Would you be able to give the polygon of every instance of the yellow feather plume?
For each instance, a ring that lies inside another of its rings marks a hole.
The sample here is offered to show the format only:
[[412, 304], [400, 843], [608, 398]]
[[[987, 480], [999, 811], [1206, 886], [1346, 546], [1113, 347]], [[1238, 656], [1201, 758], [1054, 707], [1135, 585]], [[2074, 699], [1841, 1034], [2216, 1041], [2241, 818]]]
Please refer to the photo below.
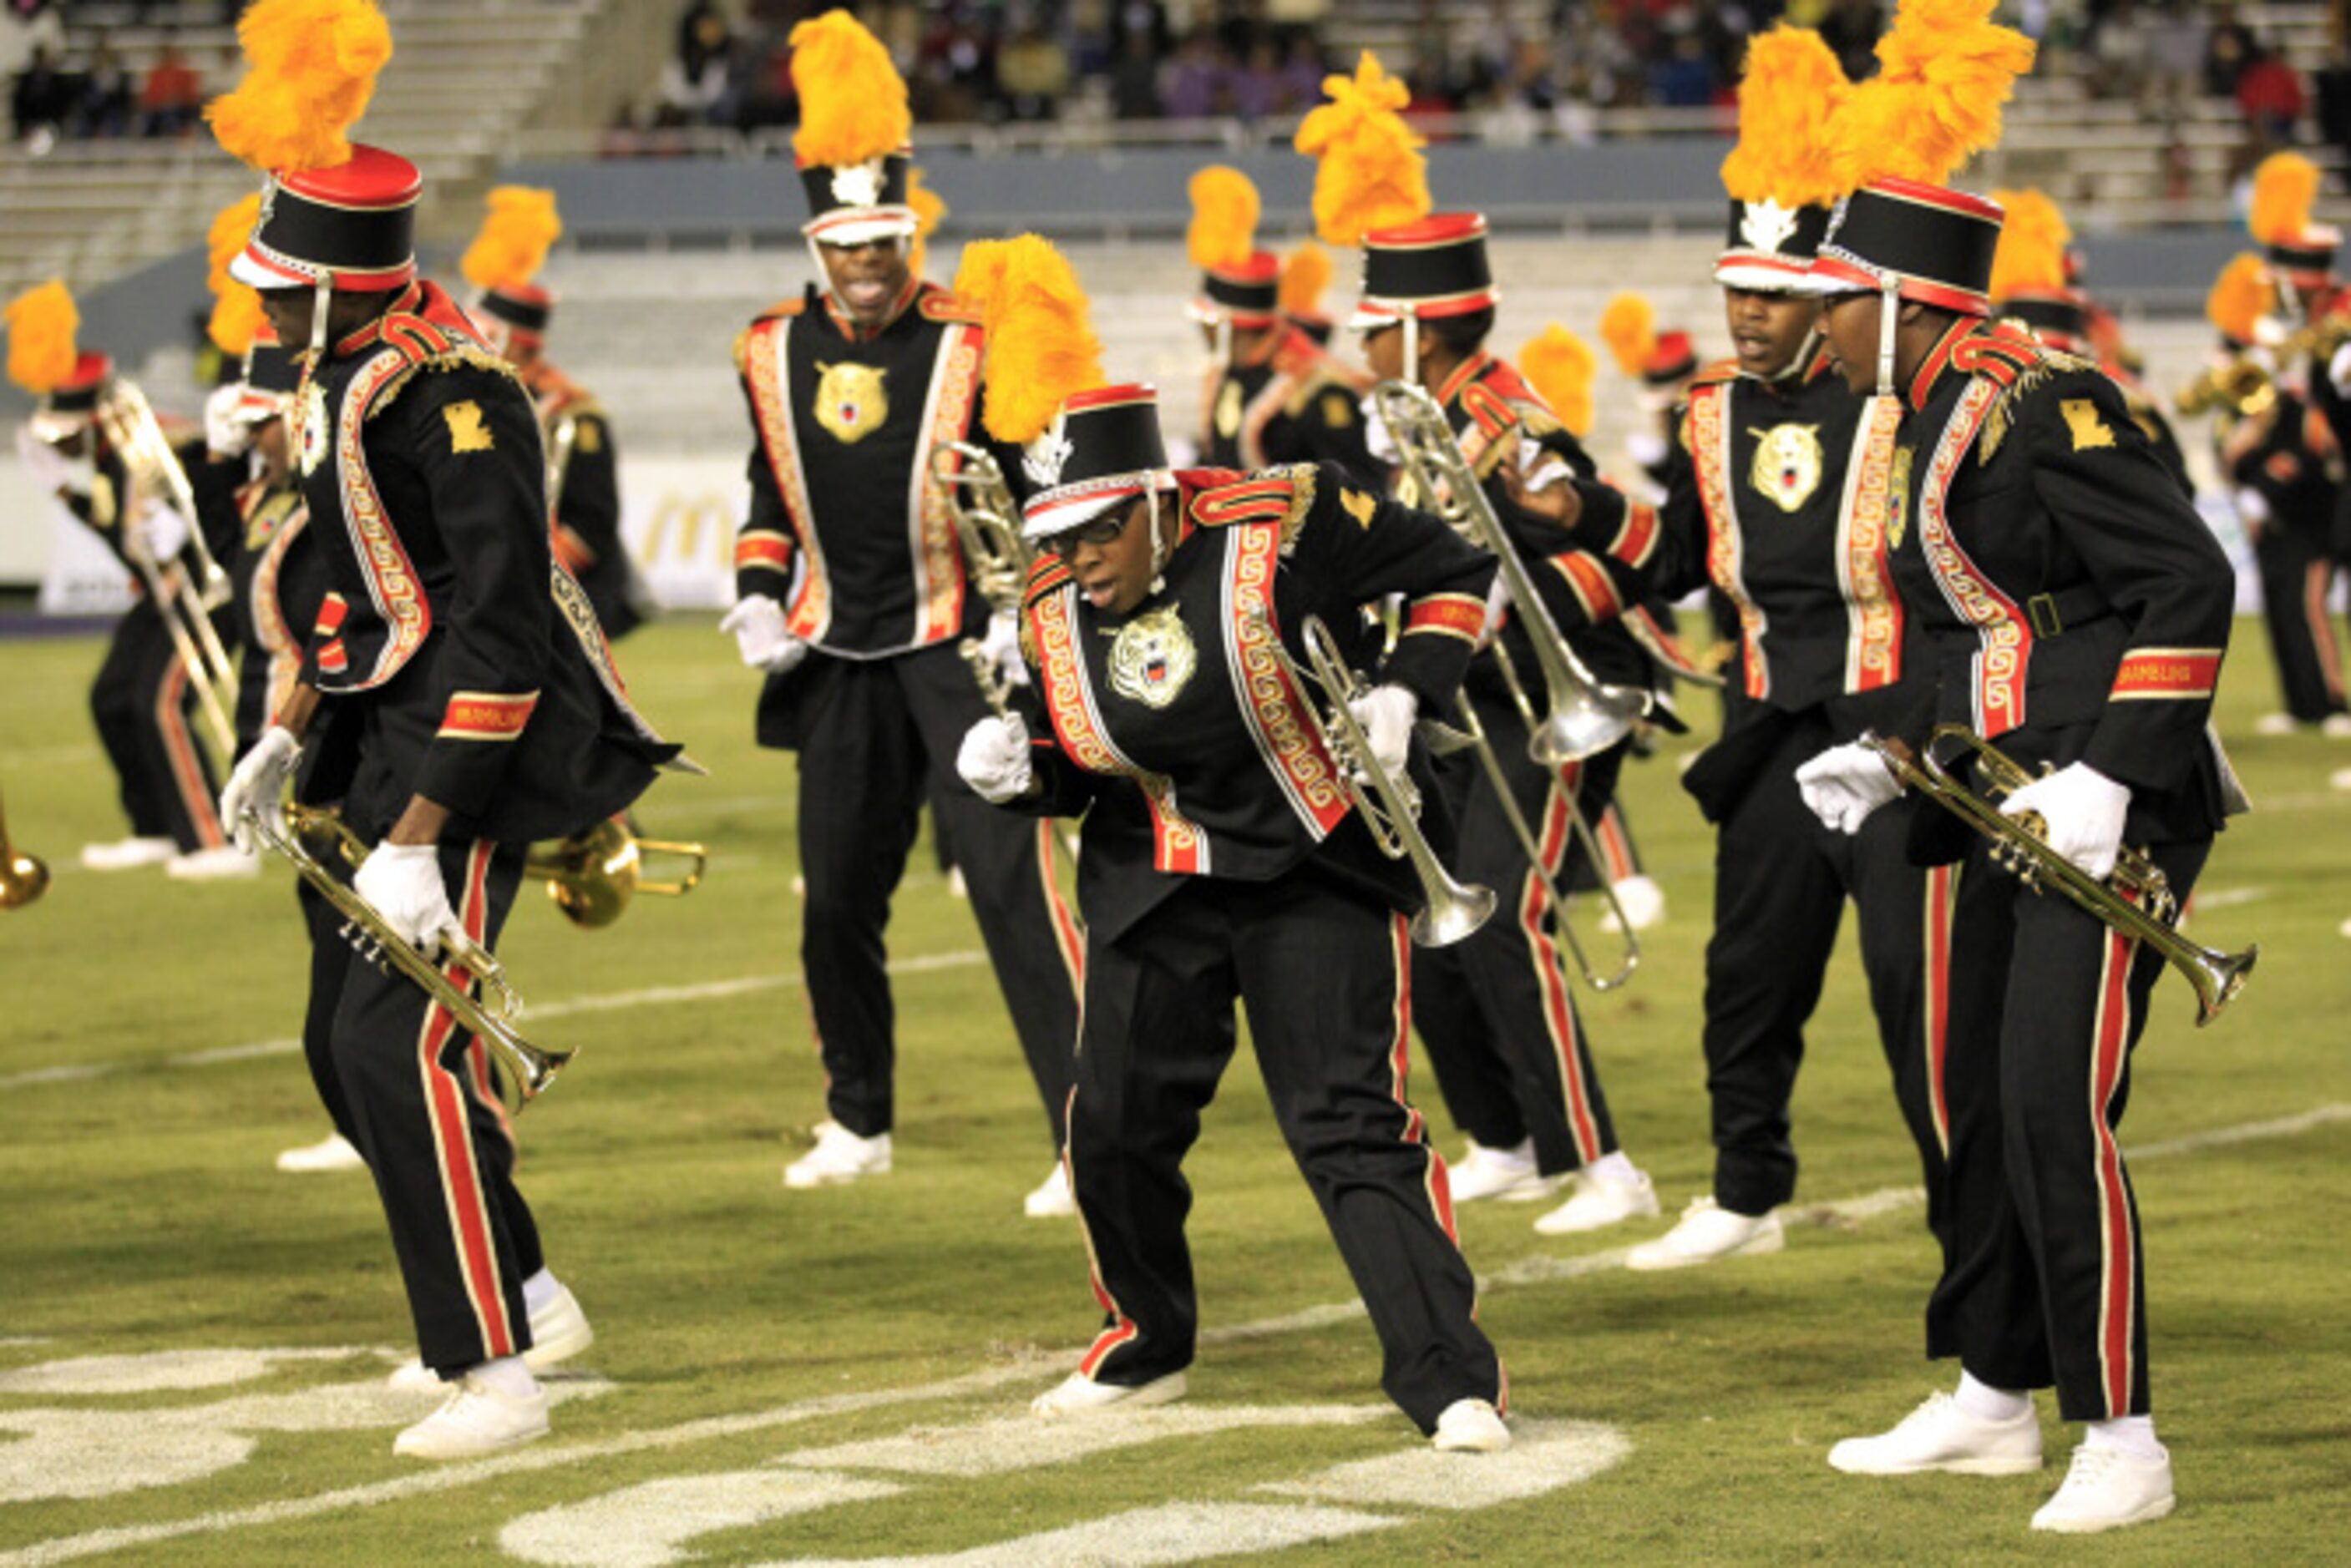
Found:
[[217, 297], [207, 324], [207, 334], [214, 344], [226, 356], [240, 359], [250, 348], [266, 323], [258, 293], [250, 286], [232, 282]]
[[791, 79], [800, 102], [801, 123], [793, 139], [794, 151], [803, 164], [834, 166], [858, 164], [908, 145], [913, 122], [906, 88], [883, 44], [847, 10], [836, 10], [798, 24], [789, 34]]
[[2220, 274], [2207, 298], [2207, 316], [2213, 325], [2232, 339], [2244, 343], [2253, 342], [2256, 324], [2274, 308], [2276, 292], [2269, 271], [2260, 255], [2248, 252], [2236, 255]]
[[214, 218], [207, 235], [208, 267], [207, 289], [217, 295], [230, 285], [227, 270], [230, 264], [244, 248], [258, 221], [260, 196], [256, 191], [225, 208]]
[[1721, 176], [1729, 195], [1741, 202], [1772, 201], [1792, 208], [1829, 202], [1844, 192], [1837, 182], [1832, 157], [1834, 118], [1854, 91], [1834, 53], [1812, 31], [1782, 25], [1755, 38], [1748, 49], [1744, 77], [1739, 90], [1739, 142], [1722, 164]]
[[1892, 26], [1876, 47], [1882, 71], [1856, 87], [1834, 120], [1832, 161], [1839, 191], [1852, 191], [1874, 179], [1892, 177], [1943, 185], [1972, 154], [2000, 140], [2002, 106], [2012, 95], [2014, 80], [2031, 69], [2037, 46], [2022, 33], [1989, 22], [1998, 0], [1902, 0]]
[[1424, 143], [1397, 113], [1411, 100], [1405, 85], [1385, 75], [1375, 57], [1365, 50], [1354, 77], [1326, 77], [1322, 88], [1330, 100], [1306, 115], [1293, 139], [1296, 151], [1319, 161], [1312, 204], [1320, 238], [1332, 244], [1355, 245], [1367, 232], [1410, 223], [1427, 214], [1433, 204], [1420, 148]]
[[1593, 352], [1581, 338], [1560, 324], [1552, 323], [1520, 348], [1517, 362], [1520, 372], [1573, 434], [1580, 438], [1589, 432], [1594, 418], [1593, 389], [1598, 365]]
[[261, 170], [298, 171], [334, 167], [349, 161], [352, 152], [346, 132], [363, 115], [379, 74], [393, 52], [389, 25], [371, 0], [256, 0], [236, 28], [248, 69], [236, 88], [207, 106], [206, 115], [222, 147], [249, 165]]
[[1638, 378], [1656, 343], [1654, 306], [1643, 295], [1622, 292], [1609, 299], [1598, 324], [1599, 332], [1623, 375]]
[[6, 370], [10, 379], [30, 394], [44, 395], [70, 379], [78, 357], [75, 338], [80, 320], [72, 297], [61, 281], [52, 280], [22, 293], [1, 311], [9, 337]]
[[495, 187], [487, 193], [484, 223], [461, 257], [460, 271], [469, 282], [485, 290], [517, 287], [530, 283], [541, 268], [551, 245], [563, 231], [552, 190], [508, 185]]
[[1279, 284], [1279, 306], [1288, 316], [1311, 316], [1318, 312], [1322, 297], [1332, 279], [1334, 268], [1330, 254], [1319, 244], [1307, 240], [1283, 259]]
[[2307, 158], [2296, 153], [2281, 152], [2265, 159], [2255, 170], [2248, 227], [2254, 240], [2264, 244], [2290, 241], [2305, 228], [2322, 181], [2319, 169]]
[[2073, 233], [2055, 202], [2037, 188], [2019, 191], [1996, 190], [1991, 198], [2003, 206], [2006, 215], [1992, 265], [1988, 293], [1994, 301], [2003, 300], [2020, 290], [2039, 291], [2060, 289], [2066, 286], [2065, 253]]
[[1192, 265], [1205, 270], [1231, 266], [1246, 261], [1254, 249], [1255, 234], [1260, 213], [1260, 199], [1257, 188], [1244, 173], [1227, 165], [1210, 165], [1193, 173], [1186, 186], [1193, 212], [1187, 233], [1187, 253]]
[[950, 211], [948, 204], [925, 184], [919, 169], [909, 168], [906, 192], [907, 203], [916, 214], [916, 231], [910, 252], [909, 264], [912, 275], [921, 277], [926, 259], [928, 239]]
[[985, 379], [987, 431], [998, 441], [1025, 444], [1043, 432], [1069, 396], [1104, 384], [1103, 348], [1089, 320], [1090, 303], [1070, 262], [1044, 239], [1026, 233], [1011, 240], [978, 242], [967, 246], [955, 282], [956, 294], [980, 306], [986, 337]]

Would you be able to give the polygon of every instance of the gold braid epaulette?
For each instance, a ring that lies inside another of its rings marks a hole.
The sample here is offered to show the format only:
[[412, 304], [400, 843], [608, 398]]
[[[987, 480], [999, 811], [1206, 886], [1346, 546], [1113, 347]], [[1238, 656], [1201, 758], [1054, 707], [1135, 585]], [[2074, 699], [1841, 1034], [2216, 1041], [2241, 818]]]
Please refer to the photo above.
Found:
[[529, 397], [515, 368], [503, 358], [476, 345], [466, 344], [443, 353], [427, 356], [404, 355], [410, 361], [403, 369], [386, 382], [370, 404], [363, 417], [371, 421], [392, 404], [397, 397], [420, 373], [471, 369], [503, 377]]
[[1243, 480], [1203, 491], [1192, 498], [1188, 510], [1195, 525], [1211, 528], [1254, 523], [1277, 522], [1280, 524], [1282, 554], [1288, 555], [1312, 509], [1316, 494], [1317, 470], [1311, 462], [1279, 466], [1253, 474]]
[[1979, 463], [1990, 464], [2011, 431], [2023, 400], [2061, 374], [2097, 369], [2089, 359], [2033, 344], [2031, 356], [1988, 355], [1970, 372], [2003, 383], [2003, 389], [1985, 419], [1978, 442]]

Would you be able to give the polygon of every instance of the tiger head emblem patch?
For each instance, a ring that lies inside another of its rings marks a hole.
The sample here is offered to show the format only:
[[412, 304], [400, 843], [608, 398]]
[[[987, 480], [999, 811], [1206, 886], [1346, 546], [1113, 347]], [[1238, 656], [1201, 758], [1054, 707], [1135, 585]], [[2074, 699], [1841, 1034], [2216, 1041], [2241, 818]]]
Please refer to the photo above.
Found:
[[1190, 635], [1180, 618], [1180, 607], [1172, 604], [1136, 617], [1118, 630], [1109, 656], [1110, 684], [1115, 693], [1150, 708], [1164, 709], [1175, 701], [1197, 668], [1197, 653]]
[[814, 400], [814, 414], [820, 426], [845, 445], [854, 444], [879, 429], [888, 417], [889, 407], [884, 384], [886, 371], [872, 366], [845, 362], [825, 364], [819, 362], [820, 379]]

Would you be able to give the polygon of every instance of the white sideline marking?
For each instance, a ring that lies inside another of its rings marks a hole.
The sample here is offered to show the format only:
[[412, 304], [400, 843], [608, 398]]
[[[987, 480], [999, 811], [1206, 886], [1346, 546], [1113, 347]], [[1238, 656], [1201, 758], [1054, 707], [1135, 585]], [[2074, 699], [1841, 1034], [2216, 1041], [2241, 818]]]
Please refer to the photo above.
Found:
[[1121, 1412], [1115, 1418], [1045, 1420], [1027, 1414], [946, 1428], [918, 1428], [892, 1438], [791, 1452], [767, 1462], [772, 1465], [887, 1471], [970, 1478], [1051, 1465], [1119, 1449], [1246, 1428], [1355, 1426], [1391, 1417], [1386, 1406], [1355, 1405], [1243, 1406], [1178, 1406]]
[[767, 1469], [664, 1479], [626, 1488], [580, 1502], [533, 1512], [508, 1522], [499, 1532], [498, 1546], [509, 1555], [555, 1568], [660, 1568], [692, 1560], [681, 1544], [702, 1535], [752, 1526], [844, 1503], [890, 1498], [906, 1490], [899, 1483], [823, 1472]]
[[2193, 911], [2233, 908], [2256, 902], [2268, 898], [2268, 888], [2259, 886], [2220, 888], [2210, 892], [2199, 889], [2192, 896]]
[[0, 1375], [0, 1395], [96, 1396], [193, 1390], [225, 1386], [270, 1376], [279, 1363], [342, 1360], [361, 1357], [399, 1359], [397, 1354], [369, 1347], [351, 1346], [296, 1349], [185, 1349], [122, 1355], [89, 1356], [47, 1362]]
[[760, 1568], [1100, 1568], [1107, 1563], [1127, 1568], [1194, 1562], [1206, 1555], [1249, 1557], [1398, 1526], [1414, 1521], [1331, 1508], [1249, 1504], [1180, 1503], [1146, 1508], [966, 1551], [934, 1555], [844, 1559], [794, 1559], [765, 1564]]
[[[804, 1399], [768, 1409], [696, 1419], [663, 1428], [622, 1434], [601, 1441], [536, 1447], [491, 1459], [414, 1472], [387, 1480], [144, 1525], [114, 1527], [37, 1542], [0, 1555], [0, 1568], [35, 1568], [168, 1540], [279, 1523], [454, 1490], [500, 1475], [550, 1469], [626, 1454], [662, 1450], [782, 1427], [820, 1417], [969, 1397], [1064, 1370], [1071, 1352], [1029, 1355], [1005, 1364], [923, 1385]], [[2282, 1137], [2351, 1118], [2351, 1104], [2330, 1104], [2288, 1117], [2219, 1128], [2128, 1151], [2129, 1158], [2143, 1160]], [[1619, 1265], [1629, 1248], [1585, 1257], [1530, 1258], [1487, 1276], [1488, 1288], [1574, 1277]], [[1201, 1335], [1205, 1343], [1228, 1343], [1278, 1331], [1271, 1323], [1311, 1327], [1348, 1320], [1363, 1312], [1358, 1303], [1311, 1309], [1257, 1324], [1238, 1325]], [[1884, 1203], [1886, 1192], [1857, 1199], [1863, 1204]], [[1818, 1206], [1818, 1212], [1834, 1213], [1837, 1205]]]
[[1500, 1454], [1444, 1453], [1425, 1446], [1337, 1465], [1304, 1480], [1265, 1483], [1252, 1490], [1269, 1494], [1320, 1499], [1339, 1502], [1468, 1511], [1529, 1499], [1591, 1479], [1622, 1462], [1634, 1449], [1623, 1431], [1603, 1424], [1573, 1421], [1513, 1421], [1511, 1448]]
[[[525, 1015], [530, 1022], [653, 1006], [711, 1001], [799, 986], [801, 976], [795, 971], [684, 985], [660, 986], [575, 997], [528, 1007]], [[196, 1067], [300, 1052], [299, 1039], [277, 1039], [154, 1058], [60, 1064], [0, 1076], [0, 1089], [94, 1079], [128, 1072], [152, 1071], [161, 1067]], [[985, 964], [987, 955], [977, 949], [893, 960], [887, 967], [892, 975], [919, 974]]]
[[29, 1346], [51, 1343], [48, 1335], [9, 1335], [0, 1337], [0, 1348], [11, 1348]]

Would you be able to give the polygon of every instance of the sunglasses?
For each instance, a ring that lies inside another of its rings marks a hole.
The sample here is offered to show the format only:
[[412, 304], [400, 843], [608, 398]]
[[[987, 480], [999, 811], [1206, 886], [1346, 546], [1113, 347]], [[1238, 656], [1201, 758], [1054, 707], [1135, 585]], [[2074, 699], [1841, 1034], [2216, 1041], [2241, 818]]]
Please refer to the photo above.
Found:
[[1069, 530], [1050, 536], [1041, 542], [1041, 547], [1050, 555], [1066, 559], [1083, 545], [1106, 545], [1119, 538], [1132, 521], [1134, 514], [1132, 508], [1124, 508]]

